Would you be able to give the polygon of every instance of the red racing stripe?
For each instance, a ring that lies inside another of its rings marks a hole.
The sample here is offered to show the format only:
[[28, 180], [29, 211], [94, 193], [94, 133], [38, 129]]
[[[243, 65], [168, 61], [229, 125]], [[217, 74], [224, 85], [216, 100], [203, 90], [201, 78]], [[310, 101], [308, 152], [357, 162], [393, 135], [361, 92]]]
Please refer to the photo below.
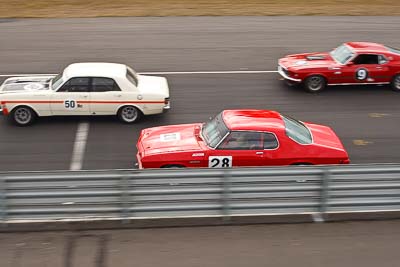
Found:
[[[78, 99], [77, 103], [86, 104], [164, 104], [164, 101], [79, 101]], [[35, 101], [29, 100], [25, 101], [21, 100], [13, 100], [9, 101], [3, 101], [4, 104], [8, 103], [17, 104], [23, 103], [32, 104], [61, 104], [65, 102], [63, 101], [39, 101], [41, 100]]]
[[25, 100], [27, 101], [21, 100], [9, 100], [11, 101], [6, 100], [8, 101], [3, 101], [4, 104], [10, 103], [17, 104], [21, 103], [34, 104], [44, 104], [57, 103], [61, 103], [61, 104], [65, 102], [63, 101], [48, 101], [32, 100]]
[[164, 104], [164, 101], [78, 101], [80, 100], [76, 101], [79, 103], [92, 104]]

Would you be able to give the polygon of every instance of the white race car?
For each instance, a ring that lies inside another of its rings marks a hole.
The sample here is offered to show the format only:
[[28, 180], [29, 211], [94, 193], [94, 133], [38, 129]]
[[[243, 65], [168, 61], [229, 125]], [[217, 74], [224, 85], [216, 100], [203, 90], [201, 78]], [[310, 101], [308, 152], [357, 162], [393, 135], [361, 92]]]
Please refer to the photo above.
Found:
[[63, 72], [55, 76], [13, 77], [6, 80], [0, 87], [0, 101], [3, 114], [9, 117], [12, 122], [19, 126], [27, 126], [34, 122], [36, 118], [41, 116], [74, 115], [117, 115], [122, 122], [129, 123], [135, 122], [143, 115], [157, 114], [162, 113], [170, 108], [168, 84], [166, 78], [140, 75], [126, 65], [113, 63], [74, 63], [65, 68]]

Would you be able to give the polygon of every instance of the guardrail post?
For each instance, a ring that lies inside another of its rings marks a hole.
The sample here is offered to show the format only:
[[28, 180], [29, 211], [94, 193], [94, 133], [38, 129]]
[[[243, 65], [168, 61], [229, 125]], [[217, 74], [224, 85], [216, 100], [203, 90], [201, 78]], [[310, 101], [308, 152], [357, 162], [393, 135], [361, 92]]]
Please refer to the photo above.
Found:
[[328, 207], [329, 196], [330, 190], [330, 184], [331, 174], [330, 169], [326, 168], [323, 171], [321, 179], [320, 203], [319, 208], [319, 212], [318, 216], [315, 216], [314, 219], [317, 222], [324, 222], [327, 218], [326, 219], [326, 214]]
[[221, 200], [222, 206], [222, 212], [223, 220], [226, 221], [230, 221], [230, 217], [231, 213], [230, 208], [231, 188], [231, 173], [229, 169], [224, 169], [221, 177], [222, 181], [222, 196]]
[[130, 200], [129, 185], [130, 179], [123, 173], [120, 180], [119, 181], [119, 185], [121, 193], [120, 197], [121, 201], [121, 207], [122, 205], [121, 214], [122, 222], [125, 223], [129, 223], [130, 217], [131, 217], [130, 206]]
[[5, 177], [0, 177], [0, 221], [6, 221], [7, 217], [7, 188], [6, 181]]

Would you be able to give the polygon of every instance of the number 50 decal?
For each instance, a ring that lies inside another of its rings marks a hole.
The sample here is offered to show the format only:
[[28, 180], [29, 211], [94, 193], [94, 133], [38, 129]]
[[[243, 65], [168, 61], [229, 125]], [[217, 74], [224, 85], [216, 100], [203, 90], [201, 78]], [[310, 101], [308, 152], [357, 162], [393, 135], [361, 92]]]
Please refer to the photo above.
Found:
[[368, 70], [364, 68], [360, 68], [356, 70], [356, 79], [361, 81], [366, 79], [368, 76]]
[[231, 167], [232, 167], [232, 156], [210, 156], [209, 159], [208, 167], [211, 168]]
[[77, 105], [75, 100], [65, 100], [64, 103], [64, 107], [67, 109], [74, 109], [78, 106]]

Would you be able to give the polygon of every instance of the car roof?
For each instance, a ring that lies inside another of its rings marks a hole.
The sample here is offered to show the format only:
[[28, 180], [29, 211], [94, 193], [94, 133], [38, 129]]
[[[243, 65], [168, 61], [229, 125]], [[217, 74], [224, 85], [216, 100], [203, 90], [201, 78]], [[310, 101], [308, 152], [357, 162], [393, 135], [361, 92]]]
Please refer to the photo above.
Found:
[[230, 130], [247, 131], [267, 131], [280, 130], [285, 128], [283, 120], [279, 112], [268, 110], [242, 109], [240, 110], [224, 110], [222, 115], [225, 123]]
[[119, 77], [126, 77], [127, 66], [123, 64], [113, 63], [88, 62], [86, 63], [75, 63], [71, 64], [65, 68], [63, 74], [66, 79], [69, 79], [73, 77], [108, 77], [112, 78]]
[[385, 53], [389, 52], [387, 48], [384, 45], [376, 43], [368, 42], [348, 42], [345, 44], [352, 48], [352, 50], [356, 52], [357, 53]]

